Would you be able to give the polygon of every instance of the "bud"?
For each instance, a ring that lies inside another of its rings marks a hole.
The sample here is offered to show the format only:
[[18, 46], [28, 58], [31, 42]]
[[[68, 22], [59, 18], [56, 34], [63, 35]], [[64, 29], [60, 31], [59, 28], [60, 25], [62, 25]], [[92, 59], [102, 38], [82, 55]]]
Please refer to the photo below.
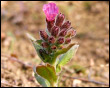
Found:
[[48, 38], [49, 43], [53, 43], [51, 44], [55, 43], [55, 38], [52, 36]]
[[65, 44], [68, 44], [72, 41], [70, 40], [72, 39], [68, 38], [66, 39], [65, 40]]
[[67, 29], [62, 29], [60, 33], [59, 32], [59, 36], [60, 36], [64, 37], [67, 33]]
[[72, 29], [72, 26], [71, 29], [68, 30], [66, 37], [72, 37], [76, 35], [76, 30]]
[[59, 45], [60, 44], [63, 44], [64, 42], [64, 38], [62, 37], [61, 36], [58, 40]]
[[47, 48], [48, 47], [48, 43], [44, 42], [41, 43], [43, 44], [41, 44], [43, 48]]
[[56, 35], [57, 37], [60, 29], [56, 26], [55, 26], [52, 28], [51, 35], [56, 37]]
[[68, 21], [66, 21], [61, 27], [61, 29], [66, 28], [67, 30], [70, 26], [72, 24]]
[[55, 20], [49, 21], [46, 19], [47, 24], [47, 28], [50, 33], [51, 31], [51, 29], [54, 25]]
[[40, 35], [43, 40], [47, 40], [48, 38], [48, 36], [46, 32], [44, 31], [40, 31]]
[[55, 50], [57, 48], [54, 44], [51, 48], [53, 50]]
[[56, 22], [56, 26], [59, 26], [59, 28], [62, 24], [65, 18], [64, 14], [61, 14], [61, 13], [57, 15]]

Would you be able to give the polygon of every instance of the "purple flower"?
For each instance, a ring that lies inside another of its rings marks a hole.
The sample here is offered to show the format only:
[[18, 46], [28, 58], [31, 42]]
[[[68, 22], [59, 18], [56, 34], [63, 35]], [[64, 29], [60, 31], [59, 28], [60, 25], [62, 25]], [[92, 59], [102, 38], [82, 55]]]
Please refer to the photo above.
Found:
[[50, 21], [54, 20], [59, 11], [59, 10], [55, 3], [51, 3], [47, 4], [44, 4], [43, 9], [44, 12], [48, 21]]

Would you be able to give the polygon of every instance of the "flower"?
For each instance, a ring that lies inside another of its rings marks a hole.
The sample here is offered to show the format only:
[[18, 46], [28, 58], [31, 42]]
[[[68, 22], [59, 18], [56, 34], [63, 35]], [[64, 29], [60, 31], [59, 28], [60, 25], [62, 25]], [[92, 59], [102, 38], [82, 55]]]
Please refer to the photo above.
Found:
[[51, 3], [47, 4], [44, 4], [43, 9], [44, 12], [48, 21], [50, 21], [54, 20], [59, 11], [59, 10], [55, 3]]
[[[44, 41], [40, 43], [43, 48], [45, 49], [48, 54], [54, 53], [52, 52], [55, 51], [56, 51], [60, 49], [67, 48], [64, 46], [71, 45], [72, 36], [73, 38], [76, 34], [76, 30], [75, 30], [71, 27], [71, 23], [70, 21], [66, 21], [65, 19], [65, 15], [61, 13], [57, 13], [59, 12], [59, 10], [55, 3], [47, 3], [49, 4], [44, 4], [43, 9], [44, 12], [46, 16], [46, 25], [47, 23], [46, 27], [47, 26], [45, 31], [40, 31], [41, 40], [42, 40]], [[42, 55], [43, 54], [45, 54], [41, 52], [43, 52], [42, 50], [40, 51]]]

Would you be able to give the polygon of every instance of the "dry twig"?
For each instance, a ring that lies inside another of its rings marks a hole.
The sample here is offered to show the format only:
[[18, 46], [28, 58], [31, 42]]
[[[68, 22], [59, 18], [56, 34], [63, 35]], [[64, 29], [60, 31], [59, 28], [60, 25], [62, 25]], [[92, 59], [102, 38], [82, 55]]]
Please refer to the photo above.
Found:
[[14, 61], [19, 63], [24, 67], [28, 68], [32, 68], [33, 66], [25, 63], [17, 58], [7, 55], [3, 54], [0, 55], [3, 57], [7, 57], [9, 60]]

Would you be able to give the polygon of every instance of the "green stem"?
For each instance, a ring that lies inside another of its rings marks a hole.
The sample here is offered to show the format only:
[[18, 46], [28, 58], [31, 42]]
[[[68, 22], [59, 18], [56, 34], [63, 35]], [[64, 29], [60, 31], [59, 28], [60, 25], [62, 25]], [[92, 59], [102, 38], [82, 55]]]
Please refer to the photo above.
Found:
[[[50, 64], [55, 68], [55, 73], [56, 71], [56, 69], [57, 61], [56, 61], [53, 63]], [[57, 83], [56, 81], [56, 83], [52, 83], [51, 86], [52, 87], [57, 87], [58, 86]], [[57, 80], [58, 80], [58, 79], [57, 78]]]

